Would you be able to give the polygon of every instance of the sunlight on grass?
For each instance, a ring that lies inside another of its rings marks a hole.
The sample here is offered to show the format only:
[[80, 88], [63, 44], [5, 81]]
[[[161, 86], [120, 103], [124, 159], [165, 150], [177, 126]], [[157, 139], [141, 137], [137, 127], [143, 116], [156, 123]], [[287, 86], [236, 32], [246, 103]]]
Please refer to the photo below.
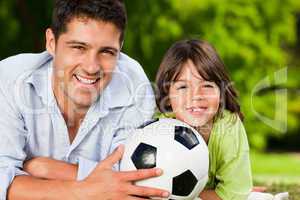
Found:
[[291, 200], [300, 200], [300, 154], [276, 153], [265, 153], [251, 152], [251, 162], [253, 175], [254, 185], [261, 186], [266, 186], [268, 192], [275, 194], [281, 192], [289, 192]]
[[300, 154], [291, 154], [267, 153], [263, 153], [265, 154], [255, 152], [251, 152], [251, 162], [253, 174], [255, 176], [266, 175], [264, 176], [268, 175], [276, 177], [285, 177], [283, 176], [292, 177], [300, 177]]

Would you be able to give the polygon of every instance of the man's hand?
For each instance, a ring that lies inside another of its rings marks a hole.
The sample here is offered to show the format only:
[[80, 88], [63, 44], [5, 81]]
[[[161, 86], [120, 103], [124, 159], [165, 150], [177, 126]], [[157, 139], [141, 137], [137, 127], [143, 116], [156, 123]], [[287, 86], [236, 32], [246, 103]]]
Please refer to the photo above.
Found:
[[75, 192], [78, 199], [92, 200], [96, 199], [127, 200], [131, 200], [144, 199], [141, 197], [163, 197], [165, 198], [169, 196], [169, 192], [157, 189], [137, 186], [133, 185], [133, 182], [149, 178], [158, 176], [162, 174], [162, 170], [158, 169], [152, 169], [142, 170], [123, 172], [114, 172], [112, 169], [113, 165], [118, 162], [121, 158], [124, 151], [124, 147], [120, 146], [116, 151], [100, 163], [98, 165], [95, 169], [84, 181], [78, 182], [78, 186], [74, 186], [78, 189]]

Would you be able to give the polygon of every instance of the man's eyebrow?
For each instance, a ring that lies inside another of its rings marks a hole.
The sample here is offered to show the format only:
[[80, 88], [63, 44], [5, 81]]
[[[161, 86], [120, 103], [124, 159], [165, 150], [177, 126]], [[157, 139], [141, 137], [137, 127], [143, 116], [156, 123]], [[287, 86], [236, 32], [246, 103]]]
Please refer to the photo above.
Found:
[[[80, 45], [88, 47], [92, 46], [87, 43], [79, 41], [73, 40], [70, 41], [68, 41], [65, 43], [72, 45]], [[117, 53], [119, 51], [117, 47], [109, 46], [104, 46], [100, 48], [99, 51], [108, 50], [109, 50], [113, 51]]]
[[101, 51], [106, 50], [110, 50], [115, 52], [116, 54], [119, 50], [115, 47], [109, 46], [103, 46], [105, 47], [101, 47], [100, 50]]
[[75, 45], [73, 44], [85, 46], [90, 46], [90, 45], [84, 42], [73, 40], [65, 42], [68, 44], [72, 44]]

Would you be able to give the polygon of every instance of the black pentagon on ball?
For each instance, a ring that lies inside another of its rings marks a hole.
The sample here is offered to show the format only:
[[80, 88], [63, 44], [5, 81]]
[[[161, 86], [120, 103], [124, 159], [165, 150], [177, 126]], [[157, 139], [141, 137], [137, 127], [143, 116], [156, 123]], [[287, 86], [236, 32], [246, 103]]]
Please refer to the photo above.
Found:
[[189, 196], [195, 187], [198, 181], [196, 177], [194, 175], [190, 170], [188, 170], [183, 173], [173, 178], [172, 193], [173, 195], [180, 196]]
[[156, 119], [152, 119], [148, 121], [147, 121], [140, 126], [139, 125], [138, 129], [142, 129], [151, 124], [158, 121], [159, 120], [157, 117]]
[[145, 143], [140, 143], [135, 150], [131, 157], [133, 163], [137, 169], [148, 169], [156, 167], [156, 162], [157, 148]]
[[199, 142], [194, 132], [189, 128], [181, 126], [175, 126], [175, 140], [180, 143], [184, 146], [190, 150], [199, 144]]

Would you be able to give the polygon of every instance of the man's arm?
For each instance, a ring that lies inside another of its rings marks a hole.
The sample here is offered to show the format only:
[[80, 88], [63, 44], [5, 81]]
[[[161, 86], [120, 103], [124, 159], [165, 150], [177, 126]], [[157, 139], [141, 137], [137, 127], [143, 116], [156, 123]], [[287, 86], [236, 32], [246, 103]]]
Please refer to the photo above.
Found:
[[46, 180], [39, 179], [34, 177], [26, 176], [16, 176], [8, 190], [8, 200], [34, 200], [49, 199], [53, 200], [60, 199], [71, 200], [83, 199], [87, 200], [102, 199], [108, 199], [117, 200], [121, 199], [132, 200], [139, 200], [145, 198], [139, 198], [135, 196], [156, 197], [162, 197], [166, 198], [170, 194], [165, 191], [157, 189], [136, 186], [132, 184], [132, 182], [161, 175], [162, 171], [157, 169], [141, 170], [129, 172], [114, 172], [111, 167], [120, 160], [124, 151], [124, 147], [121, 146], [111, 155], [101, 162], [89, 176], [85, 180], [81, 181]]
[[24, 170], [32, 176], [43, 179], [56, 180], [75, 181], [77, 177], [78, 167], [78, 165], [72, 164], [62, 161], [49, 158], [45, 157], [36, 157], [24, 163]]
[[76, 182], [56, 180], [44, 180], [36, 178], [32, 176], [18, 176], [14, 178], [14, 179], [7, 192], [7, 200], [24, 200], [47, 199], [66, 199], [64, 200], [72, 199], [76, 199], [75, 193], [72, 192], [72, 188]]

